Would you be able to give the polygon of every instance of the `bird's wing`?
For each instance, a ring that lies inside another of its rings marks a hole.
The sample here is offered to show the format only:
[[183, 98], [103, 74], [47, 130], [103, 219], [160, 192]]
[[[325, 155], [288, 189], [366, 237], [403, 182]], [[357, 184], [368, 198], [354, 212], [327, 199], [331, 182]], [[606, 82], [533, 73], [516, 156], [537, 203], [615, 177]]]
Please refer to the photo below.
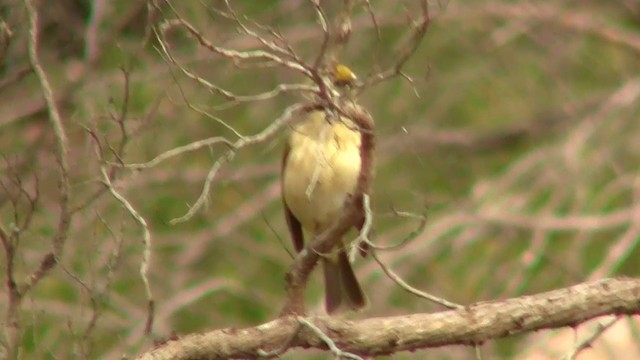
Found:
[[284, 193], [284, 176], [285, 168], [287, 164], [288, 155], [290, 150], [290, 146], [287, 141], [284, 151], [281, 164], [281, 193], [283, 205], [284, 207], [285, 217], [289, 230], [295, 251], [299, 252], [303, 249], [304, 245], [304, 238], [302, 228], [300, 221], [296, 218], [289, 208], [285, 200]]

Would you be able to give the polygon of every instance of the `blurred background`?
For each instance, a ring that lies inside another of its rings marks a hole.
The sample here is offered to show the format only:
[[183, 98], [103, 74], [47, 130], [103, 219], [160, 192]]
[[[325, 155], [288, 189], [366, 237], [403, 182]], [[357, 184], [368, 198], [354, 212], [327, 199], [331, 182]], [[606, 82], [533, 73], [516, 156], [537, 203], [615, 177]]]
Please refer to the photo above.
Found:
[[[430, 1], [432, 23], [420, 47], [403, 68], [413, 83], [398, 77], [368, 88], [358, 98], [377, 120], [377, 173], [373, 195], [375, 243], [396, 245], [420, 227], [419, 216], [427, 216], [426, 227], [403, 246], [379, 254], [389, 267], [414, 287], [460, 304], [532, 294], [608, 276], [639, 276], [640, 238], [640, 2], [633, 0], [605, 1]], [[235, 142], [239, 137], [219, 119], [244, 136], [259, 133], [279, 117], [287, 106], [305, 99], [299, 94], [287, 94], [263, 101], [233, 103], [190, 79], [164, 57], [150, 26], [179, 14], [216, 45], [239, 50], [264, 48], [254, 39], [238, 31], [238, 24], [214, 11], [226, 9], [223, 1], [175, 2], [149, 14], [146, 1], [66, 0], [39, 4], [39, 56], [53, 88], [69, 138], [72, 223], [59, 265], [23, 298], [19, 315], [22, 359], [116, 359], [137, 354], [152, 343], [144, 334], [147, 298], [139, 270], [144, 249], [142, 228], [102, 184], [100, 165], [112, 171], [114, 186], [148, 222], [153, 243], [149, 280], [156, 304], [153, 338], [224, 328], [253, 326], [277, 317], [284, 300], [284, 276], [292, 260], [279, 192], [279, 168], [283, 136], [241, 149], [221, 170], [210, 189], [207, 205], [188, 221], [173, 225], [170, 220], [183, 216], [199, 197], [211, 165], [227, 153], [227, 146], [215, 145], [177, 156], [152, 167], [138, 170], [113, 167], [108, 162], [142, 163], [172, 148], [219, 135]], [[59, 214], [58, 167], [54, 156], [55, 140], [39, 83], [29, 64], [27, 16], [23, 1], [0, 1], [0, 223], [5, 231], [19, 234], [14, 262], [15, 280], [24, 283], [50, 249]], [[379, 1], [356, 1], [351, 18], [352, 37], [339, 59], [363, 78], [393, 64], [411, 33], [410, 18], [418, 16], [418, 1]], [[239, 96], [265, 92], [283, 83], [306, 82], [301, 76], [281, 67], [242, 67], [201, 47], [183, 31], [176, 31], [168, 39], [177, 62], [193, 73]], [[261, 34], [276, 28], [303, 59], [312, 64], [323, 37], [310, 1], [231, 1], [231, 7]], [[572, 330], [548, 331], [489, 342], [480, 348], [488, 359], [556, 359], [569, 352], [576, 342], [594, 332], [588, 324]], [[356, 261], [356, 271], [371, 300], [369, 308], [353, 318], [440, 311], [444, 308], [408, 294], [387, 277], [371, 258]], [[579, 359], [640, 358], [640, 327], [630, 319], [622, 319]], [[399, 359], [474, 359], [472, 347], [452, 347], [392, 356]], [[0, 306], [3, 329], [8, 328], [7, 252], [2, 257]], [[322, 313], [322, 284], [317, 273], [308, 287], [308, 302], [312, 313]], [[298, 349], [287, 352], [285, 359], [325, 359], [330, 354]], [[321, 1], [329, 19], [340, 13], [343, 1]]]

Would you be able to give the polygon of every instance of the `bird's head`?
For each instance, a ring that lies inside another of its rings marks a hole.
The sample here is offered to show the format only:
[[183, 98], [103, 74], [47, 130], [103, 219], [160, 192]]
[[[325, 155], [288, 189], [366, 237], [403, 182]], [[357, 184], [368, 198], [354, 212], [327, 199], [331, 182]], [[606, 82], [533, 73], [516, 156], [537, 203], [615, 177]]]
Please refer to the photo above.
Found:
[[357, 76], [355, 74], [350, 68], [345, 65], [341, 64], [337, 64], [332, 67], [330, 74], [332, 79], [335, 86], [340, 87], [350, 87], [355, 84], [357, 80]]

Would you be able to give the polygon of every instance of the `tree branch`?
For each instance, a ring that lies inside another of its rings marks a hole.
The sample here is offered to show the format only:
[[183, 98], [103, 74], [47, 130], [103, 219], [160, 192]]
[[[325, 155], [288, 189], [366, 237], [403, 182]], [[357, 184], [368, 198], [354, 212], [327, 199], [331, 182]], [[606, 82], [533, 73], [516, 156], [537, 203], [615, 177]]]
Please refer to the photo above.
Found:
[[[628, 315], [640, 313], [640, 279], [622, 278], [610, 278], [534, 295], [503, 300], [477, 303], [463, 309], [427, 314], [415, 314], [350, 321], [334, 317], [320, 316], [306, 318], [331, 339], [340, 350], [365, 356], [373, 356], [450, 345], [474, 345], [493, 339], [544, 329], [574, 326], [593, 318], [609, 314]], [[180, 339], [170, 341], [138, 357], [139, 360], [189, 359], [257, 358], [266, 351], [280, 348], [282, 344], [288, 343], [290, 348], [297, 347], [327, 349], [327, 344], [310, 329], [300, 327], [295, 317], [283, 317], [253, 328], [237, 329], [222, 329], [200, 334], [192, 334]]]
[[69, 208], [70, 187], [68, 157], [68, 142], [64, 126], [56, 104], [54, 95], [46, 73], [40, 63], [37, 50], [38, 42], [38, 14], [32, 0], [24, 0], [29, 19], [29, 42], [28, 46], [30, 62], [37, 77], [49, 112], [49, 117], [56, 141], [55, 155], [60, 175], [59, 182], [60, 196], [59, 203], [60, 209], [57, 229], [52, 241], [52, 251], [43, 257], [37, 270], [33, 272], [27, 283], [22, 286], [20, 292], [22, 296], [36, 285], [58, 262], [62, 254], [72, 219], [72, 215]]

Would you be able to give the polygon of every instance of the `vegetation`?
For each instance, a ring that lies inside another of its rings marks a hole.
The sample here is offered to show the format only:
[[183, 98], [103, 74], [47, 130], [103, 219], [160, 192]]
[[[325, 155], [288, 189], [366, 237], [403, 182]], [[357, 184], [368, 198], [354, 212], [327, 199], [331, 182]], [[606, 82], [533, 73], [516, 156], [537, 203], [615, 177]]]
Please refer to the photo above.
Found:
[[[355, 71], [364, 82], [356, 99], [375, 119], [377, 140], [371, 241], [384, 246], [408, 242], [377, 254], [382, 262], [413, 287], [458, 304], [512, 298], [615, 276], [640, 277], [640, 233], [640, 141], [640, 4], [632, 1], [431, 1], [427, 32], [420, 35], [421, 1], [304, 1], [172, 1], [56, 1], [10, 0], [0, 3], [0, 237], [2, 243], [0, 356], [28, 359], [78, 358], [99, 359], [133, 358], [151, 348], [154, 341], [217, 329], [251, 327], [277, 318], [286, 300], [284, 277], [293, 261], [280, 198], [279, 172], [283, 129], [233, 150], [247, 138], [271, 127], [292, 104], [309, 101], [309, 91], [300, 91], [313, 82], [290, 65], [262, 59], [246, 61], [208, 49], [203, 43], [241, 52], [269, 48], [260, 38], [291, 46], [306, 64], [312, 64], [322, 51], [324, 33], [318, 19], [325, 15], [328, 27], [350, 23], [349, 41], [332, 43], [335, 58]], [[578, 355], [582, 359], [640, 355], [639, 324], [633, 318], [615, 317], [596, 333], [591, 323], [577, 326], [578, 342], [557, 329], [491, 340], [477, 346], [446, 347], [396, 353], [392, 358], [466, 359], [475, 357], [533, 359]], [[443, 311], [443, 306], [410, 294], [389, 278], [371, 257], [356, 260], [356, 271], [371, 302], [366, 311], [345, 316], [354, 319]], [[322, 285], [314, 273], [307, 290], [307, 311], [322, 314]], [[296, 348], [281, 355], [285, 358], [329, 358], [329, 352]], [[401, 63], [403, 71], [378, 82], [374, 76]], [[285, 91], [263, 100], [250, 97], [284, 85]], [[400, 55], [414, 43], [419, 45], [404, 64]], [[221, 164], [209, 186], [206, 178], [215, 164]], [[625, 341], [610, 345], [607, 333]], [[584, 350], [578, 345], [584, 339], [595, 348]]]

